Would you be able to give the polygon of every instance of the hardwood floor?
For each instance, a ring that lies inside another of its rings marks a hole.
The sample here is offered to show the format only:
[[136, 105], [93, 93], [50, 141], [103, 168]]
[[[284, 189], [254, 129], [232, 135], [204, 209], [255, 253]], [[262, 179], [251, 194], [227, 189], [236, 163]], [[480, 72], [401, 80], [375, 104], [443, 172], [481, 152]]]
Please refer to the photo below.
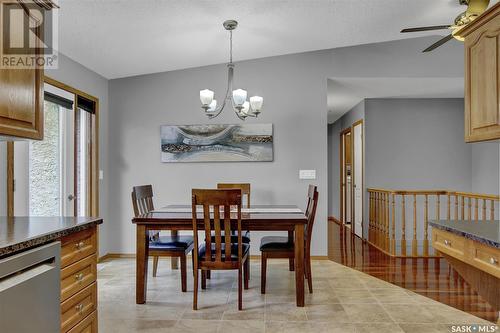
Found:
[[383, 280], [415, 292], [419, 294], [482, 318], [497, 323], [499, 319], [498, 313], [485, 301], [473, 291], [470, 287], [443, 258], [420, 258], [414, 259], [406, 258], [392, 258], [351, 233], [351, 229], [328, 220], [329, 258], [333, 261], [363, 272]]

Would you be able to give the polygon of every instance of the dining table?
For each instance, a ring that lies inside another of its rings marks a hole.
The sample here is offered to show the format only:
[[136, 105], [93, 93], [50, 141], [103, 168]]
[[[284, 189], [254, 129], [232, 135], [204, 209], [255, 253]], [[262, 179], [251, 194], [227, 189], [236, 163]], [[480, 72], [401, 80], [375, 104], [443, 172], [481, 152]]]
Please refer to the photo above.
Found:
[[[252, 205], [250, 208], [241, 208], [241, 218], [242, 230], [255, 231], [293, 231], [295, 256], [294, 261], [295, 269], [296, 303], [298, 307], [304, 307], [304, 232], [307, 219], [303, 211], [295, 205]], [[145, 304], [147, 295], [148, 257], [149, 231], [169, 230], [175, 234], [179, 231], [188, 230], [193, 230], [192, 205], [169, 205], [133, 218], [131, 223], [136, 224], [136, 304]], [[198, 228], [204, 230], [202, 206], [197, 209], [197, 218]], [[236, 212], [231, 212], [231, 218], [237, 219]]]

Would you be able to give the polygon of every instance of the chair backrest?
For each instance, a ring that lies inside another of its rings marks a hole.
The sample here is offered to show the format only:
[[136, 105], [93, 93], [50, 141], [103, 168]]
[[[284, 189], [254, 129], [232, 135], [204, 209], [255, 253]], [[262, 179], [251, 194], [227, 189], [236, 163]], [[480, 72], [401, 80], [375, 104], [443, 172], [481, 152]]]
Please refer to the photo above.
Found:
[[306, 251], [310, 252], [310, 247], [312, 236], [313, 227], [315, 218], [317, 205], [318, 201], [318, 197], [319, 195], [317, 190], [317, 186], [313, 185], [309, 185], [308, 190], [307, 206], [305, 215], [306, 215], [308, 221], [307, 223], [305, 235], [306, 239]]
[[250, 183], [218, 183], [217, 186], [218, 189], [241, 189], [241, 192], [242, 196], [246, 196], [247, 197], [246, 208], [250, 208], [250, 187], [251, 189]]
[[134, 186], [132, 192], [132, 200], [134, 212], [135, 217], [142, 215], [154, 210], [153, 199], [153, 192], [152, 185], [143, 185], [141, 186]]
[[[192, 216], [194, 236], [194, 248], [198, 249], [198, 229], [197, 206], [203, 206], [203, 217], [205, 236], [205, 243], [206, 251], [204, 261], [201, 262], [203, 266], [215, 268], [233, 267], [241, 262], [243, 252], [242, 248], [241, 223], [241, 189], [192, 189]], [[236, 255], [232, 252], [231, 239], [231, 230], [235, 228], [238, 232], [238, 262], [231, 261], [231, 255]], [[213, 254], [211, 249], [212, 241], [212, 230], [215, 234], [215, 249]], [[225, 259], [222, 261], [222, 242], [225, 243], [224, 253]], [[194, 251], [195, 257], [195, 266], [198, 262], [198, 256], [197, 251]], [[237, 220], [236, 226], [231, 223], [231, 217]], [[236, 207], [236, 212], [231, 213], [231, 207]], [[223, 207], [223, 212], [219, 211]], [[210, 213], [213, 209], [213, 214]]]

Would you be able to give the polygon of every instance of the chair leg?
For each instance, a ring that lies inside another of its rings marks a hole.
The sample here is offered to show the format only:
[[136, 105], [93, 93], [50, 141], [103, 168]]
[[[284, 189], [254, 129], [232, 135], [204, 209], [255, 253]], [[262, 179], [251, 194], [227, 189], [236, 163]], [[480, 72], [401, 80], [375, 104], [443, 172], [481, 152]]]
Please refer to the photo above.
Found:
[[307, 279], [308, 283], [309, 293], [313, 293], [312, 280], [312, 274], [311, 261], [309, 256], [306, 256], [305, 261], [306, 261], [305, 264], [307, 275]]
[[153, 259], [153, 277], [156, 277], [157, 275], [157, 271], [159, 258], [158, 256], [154, 256]]
[[184, 254], [180, 257], [181, 273], [181, 288], [182, 292], [186, 292], [187, 290], [187, 275], [186, 254]]
[[295, 258], [289, 258], [289, 271], [293, 271], [295, 270], [294, 259]]
[[244, 264], [244, 289], [247, 290], [249, 289], [249, 271], [250, 263], [249, 258], [247, 258]]
[[261, 294], [265, 294], [266, 288], [266, 276], [267, 262], [267, 258], [264, 252], [262, 252], [261, 257]]
[[198, 268], [194, 269], [194, 276], [193, 295], [193, 310], [197, 310], [197, 306], [198, 290]]
[[242, 310], [242, 284], [243, 280], [242, 271], [242, 267], [240, 266], [238, 270], [238, 310]]
[[202, 269], [201, 272], [201, 289], [206, 289], [206, 275], [207, 275], [206, 271]]

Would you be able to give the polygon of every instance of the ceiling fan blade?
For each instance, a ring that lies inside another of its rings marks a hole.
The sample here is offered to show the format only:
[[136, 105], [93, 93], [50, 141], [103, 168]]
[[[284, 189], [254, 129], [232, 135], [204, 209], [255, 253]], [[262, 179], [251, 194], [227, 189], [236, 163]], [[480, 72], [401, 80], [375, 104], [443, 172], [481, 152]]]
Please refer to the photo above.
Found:
[[452, 34], [449, 35], [441, 39], [424, 50], [421, 52], [429, 52], [439, 47], [449, 41], [453, 39], [453, 38]]
[[426, 31], [437, 30], [441, 30], [450, 28], [450, 25], [440, 25], [436, 26], [419, 27], [413, 28], [408, 28], [401, 30], [401, 33], [416, 32]]

